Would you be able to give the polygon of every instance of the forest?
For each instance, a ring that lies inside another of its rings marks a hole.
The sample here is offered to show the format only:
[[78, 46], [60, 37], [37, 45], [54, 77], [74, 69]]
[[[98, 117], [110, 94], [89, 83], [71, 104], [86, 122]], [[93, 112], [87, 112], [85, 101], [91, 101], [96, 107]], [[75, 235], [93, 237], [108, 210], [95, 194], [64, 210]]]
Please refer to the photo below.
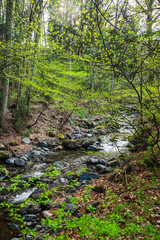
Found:
[[107, 239], [160, 239], [160, 177], [159, 173], [160, 159], [160, 0], [0, 0], [0, 191], [0, 240], [29, 240], [74, 239], [78, 240]]

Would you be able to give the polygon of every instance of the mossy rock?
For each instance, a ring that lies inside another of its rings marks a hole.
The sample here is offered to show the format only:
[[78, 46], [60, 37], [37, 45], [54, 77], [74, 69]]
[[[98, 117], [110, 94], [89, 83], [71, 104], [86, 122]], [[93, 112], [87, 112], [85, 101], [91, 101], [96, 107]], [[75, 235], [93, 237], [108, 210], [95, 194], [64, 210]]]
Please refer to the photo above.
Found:
[[17, 142], [13, 141], [14, 142], [10, 142], [9, 145], [12, 146], [18, 146], [19, 144]]
[[53, 131], [49, 131], [48, 135], [49, 133], [49, 137], [55, 137], [55, 132]]
[[5, 160], [9, 158], [9, 155], [7, 151], [0, 151], [0, 160]]
[[64, 135], [60, 134], [62, 133], [59, 133], [55, 134], [55, 137], [59, 138], [60, 140], [64, 140], [65, 139]]

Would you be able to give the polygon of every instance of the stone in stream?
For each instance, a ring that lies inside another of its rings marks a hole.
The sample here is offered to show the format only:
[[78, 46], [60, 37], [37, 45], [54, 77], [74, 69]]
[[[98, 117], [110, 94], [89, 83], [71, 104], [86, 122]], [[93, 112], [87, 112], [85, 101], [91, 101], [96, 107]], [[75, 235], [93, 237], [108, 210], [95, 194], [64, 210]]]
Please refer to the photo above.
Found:
[[22, 159], [17, 159], [14, 161], [14, 165], [21, 167], [25, 166], [26, 162]]
[[90, 151], [99, 151], [103, 149], [95, 145], [91, 145], [87, 147], [87, 150]]
[[79, 145], [77, 141], [75, 140], [64, 140], [63, 139], [62, 144], [66, 149], [70, 149], [71, 150], [79, 148]]
[[43, 141], [41, 141], [40, 143], [39, 141], [39, 146], [43, 148], [48, 148], [49, 144], [47, 142]]
[[31, 143], [30, 139], [27, 137], [26, 137], [22, 139], [22, 143], [29, 144]]
[[5, 159], [5, 163], [9, 165], [13, 165], [16, 159], [17, 161], [17, 158], [10, 158], [6, 160]]

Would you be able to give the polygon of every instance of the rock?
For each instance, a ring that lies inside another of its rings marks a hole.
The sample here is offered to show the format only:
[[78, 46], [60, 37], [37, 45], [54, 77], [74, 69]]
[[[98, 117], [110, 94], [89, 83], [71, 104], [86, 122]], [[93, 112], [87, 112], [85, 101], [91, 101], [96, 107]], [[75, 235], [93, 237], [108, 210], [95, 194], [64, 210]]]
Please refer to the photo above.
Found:
[[0, 150], [5, 150], [5, 146], [1, 143], [0, 144]]
[[118, 161], [116, 160], [112, 160], [114, 161], [109, 161], [107, 164], [108, 167], [117, 167], [118, 165]]
[[0, 151], [0, 160], [5, 160], [9, 158], [9, 155], [7, 151]]
[[77, 206], [73, 204], [67, 203], [64, 208], [64, 211], [67, 212], [69, 211], [70, 212], [73, 214], [74, 213], [78, 210], [78, 206]]
[[22, 207], [19, 209], [19, 213], [22, 215], [29, 214], [36, 214], [40, 212], [41, 211], [41, 207], [38, 205], [34, 203], [30, 203], [32, 204], [28, 204], [27, 207]]
[[101, 164], [97, 164], [96, 166], [96, 170], [100, 171], [102, 173], [107, 173], [112, 172], [112, 168], [108, 167], [105, 166]]
[[13, 238], [10, 240], [20, 240], [20, 238]]
[[36, 157], [40, 156], [42, 153], [41, 151], [33, 151], [33, 156]]
[[60, 134], [62, 133], [59, 133], [55, 134], [55, 137], [59, 138], [60, 140], [64, 140], [65, 139], [64, 135]]
[[32, 192], [30, 196], [29, 194], [29, 198], [34, 199], [35, 200], [40, 198], [40, 194], [46, 190], [42, 189], [36, 189], [33, 193]]
[[95, 145], [91, 145], [87, 147], [87, 150], [90, 151], [99, 151], [103, 149]]
[[64, 140], [63, 139], [62, 144], [66, 149], [70, 149], [70, 150], [79, 148], [78, 142], [75, 140]]
[[39, 146], [43, 148], [48, 148], [48, 146], [49, 146], [47, 142], [43, 141], [41, 141], [40, 143], [39, 141]]
[[65, 137], [65, 139], [72, 139], [71, 135], [67, 133]]
[[77, 139], [80, 139], [82, 136], [82, 134], [76, 134], [73, 136]]
[[46, 210], [47, 211], [43, 211], [42, 214], [44, 218], [51, 218], [52, 217], [52, 213], [50, 213], [50, 212]]
[[16, 159], [14, 162], [15, 165], [21, 167], [22, 167], [27, 163], [22, 159]]
[[70, 164], [66, 162], [58, 161], [54, 163], [54, 166], [62, 170], [63, 170], [67, 168], [69, 168]]
[[106, 165], [106, 162], [102, 159], [94, 158], [91, 158], [87, 159], [87, 164], [97, 165], [96, 164]]
[[36, 215], [34, 214], [27, 214], [25, 215], [24, 216], [24, 220], [28, 222], [36, 218]]
[[83, 216], [83, 213], [79, 212], [78, 211], [77, 216], [79, 218]]
[[82, 147], [87, 149], [89, 147], [87, 146], [93, 145], [93, 142], [94, 144], [96, 140], [94, 139], [88, 139], [84, 141], [81, 145]]
[[5, 159], [5, 163], [9, 165], [12, 165], [16, 162], [14, 161], [18, 159], [14, 158], [10, 158], [6, 160]]
[[94, 158], [90, 158], [87, 160], [87, 164], [91, 164], [94, 165], [99, 164], [99, 159]]
[[29, 144], [31, 143], [30, 139], [27, 137], [26, 137], [22, 139], [22, 143]]
[[61, 178], [59, 179], [61, 184], [68, 184], [69, 183], [68, 179], [64, 178]]
[[11, 223], [8, 223], [9, 228], [13, 230], [14, 231], [18, 231], [19, 229], [18, 225], [14, 223], [10, 222]]
[[80, 177], [80, 181], [85, 181], [93, 179], [97, 179], [100, 177], [97, 175], [98, 174], [85, 172], [81, 174]]
[[55, 132], [54, 131], [50, 131], [49, 133], [49, 137], [55, 137]]

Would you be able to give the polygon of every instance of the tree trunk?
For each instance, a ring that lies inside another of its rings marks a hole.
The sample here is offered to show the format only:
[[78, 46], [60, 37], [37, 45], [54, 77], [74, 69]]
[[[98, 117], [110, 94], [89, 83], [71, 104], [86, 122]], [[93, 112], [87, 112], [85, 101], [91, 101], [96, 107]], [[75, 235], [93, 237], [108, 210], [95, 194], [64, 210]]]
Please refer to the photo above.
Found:
[[12, 21], [12, 20], [13, 0], [7, 0], [6, 7], [6, 32], [4, 33], [4, 37], [6, 44], [6, 48], [5, 57], [3, 62], [3, 66], [4, 66], [1, 73], [0, 84], [0, 127], [2, 127], [3, 129], [4, 123], [5, 115], [7, 107], [8, 98], [9, 80], [7, 76], [6, 77], [6, 72], [10, 71], [9, 70], [9, 53], [7, 50], [8, 44], [11, 39]]

